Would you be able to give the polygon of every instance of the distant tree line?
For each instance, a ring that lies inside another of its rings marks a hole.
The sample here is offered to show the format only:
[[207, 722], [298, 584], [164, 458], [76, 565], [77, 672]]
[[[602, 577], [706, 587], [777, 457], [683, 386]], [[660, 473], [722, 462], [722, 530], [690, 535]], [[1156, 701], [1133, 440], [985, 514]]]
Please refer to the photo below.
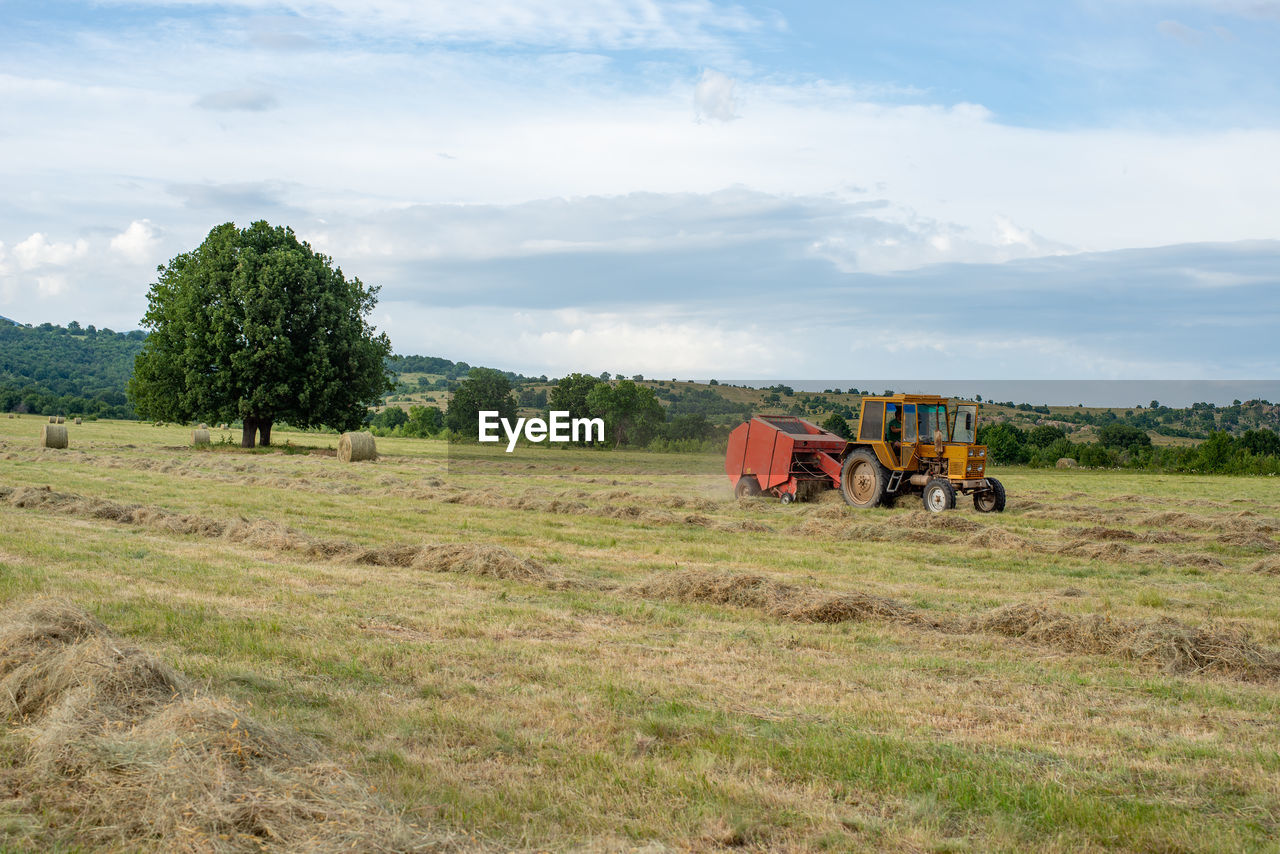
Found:
[[43, 415], [59, 414], [109, 418], [132, 418], [135, 414], [124, 393], [134, 359], [147, 336], [139, 330], [122, 333], [72, 321], [65, 327], [47, 323], [31, 327], [0, 317], [0, 410]]
[[[440, 357], [409, 355], [393, 355], [387, 357], [385, 361], [386, 366], [393, 374], [425, 374], [438, 375], [448, 380], [460, 380], [468, 375], [473, 366], [464, 361], [456, 362]], [[513, 372], [499, 371], [514, 383], [534, 381], [540, 379]], [[544, 383], [547, 379], [544, 375], [541, 379]]]
[[1246, 430], [1239, 437], [1220, 430], [1211, 432], [1203, 442], [1193, 446], [1154, 446], [1146, 431], [1128, 424], [1114, 423], [1099, 428], [1097, 442], [1072, 443], [1060, 427], [1041, 424], [1028, 431], [1009, 423], [995, 423], [979, 426], [977, 441], [988, 446], [991, 461], [998, 464], [1053, 468], [1059, 459], [1069, 458], [1086, 467], [1126, 468], [1178, 472], [1280, 475], [1280, 435], [1268, 428]]

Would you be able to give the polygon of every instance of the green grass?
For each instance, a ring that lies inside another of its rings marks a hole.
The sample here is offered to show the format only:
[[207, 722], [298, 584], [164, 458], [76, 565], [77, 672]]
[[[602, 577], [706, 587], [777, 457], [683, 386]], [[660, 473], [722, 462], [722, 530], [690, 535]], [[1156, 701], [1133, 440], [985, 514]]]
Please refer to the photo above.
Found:
[[[510, 847], [565, 850], [606, 839], [711, 851], [724, 844], [795, 851], [1273, 850], [1280, 816], [1280, 696], [1275, 682], [1165, 673], [1153, 664], [1071, 652], [990, 635], [940, 633], [881, 621], [819, 625], [781, 621], [748, 609], [641, 599], [628, 588], [653, 574], [687, 568], [760, 574], [801, 586], [888, 596], [940, 616], [964, 617], [1010, 602], [1044, 602], [1062, 612], [1243, 627], [1262, 645], [1280, 648], [1280, 576], [1251, 570], [1273, 550], [1222, 543], [1216, 527], [1280, 523], [1273, 481], [1081, 471], [1006, 470], [1010, 512], [987, 518], [962, 502], [954, 517], [1016, 533], [1039, 550], [969, 547], [965, 531], [937, 530], [945, 542], [925, 542], [910, 532], [915, 506], [855, 513], [831, 504], [734, 503], [715, 457], [535, 448], [508, 455], [429, 441], [380, 439], [378, 463], [350, 465], [310, 453], [187, 449], [188, 429], [102, 421], [71, 428], [69, 452], [39, 451], [37, 418], [0, 419], [1, 486], [29, 486], [219, 518], [269, 519], [313, 537], [377, 546], [435, 542], [500, 544], [574, 581], [569, 587], [304, 558], [296, 553], [0, 503], [0, 599], [43, 593], [68, 596], [220, 694], [252, 706], [254, 713], [311, 735], [413, 821], [447, 826]], [[1185, 532], [1189, 542], [1146, 545], [1107, 561], [1055, 553], [1082, 529], [1102, 525], [1136, 532]], [[0, 840], [29, 838], [42, 816], [0, 812]], [[337, 438], [278, 431], [273, 440], [325, 451]], [[1155, 524], [1151, 513], [1185, 512], [1196, 524]], [[1178, 566], [1178, 556], [1214, 556], [1222, 566]], [[865, 538], [868, 522], [903, 534], [884, 541]], [[552, 500], [586, 504], [585, 513], [550, 512]], [[612, 518], [611, 509], [641, 510], [641, 518]]]

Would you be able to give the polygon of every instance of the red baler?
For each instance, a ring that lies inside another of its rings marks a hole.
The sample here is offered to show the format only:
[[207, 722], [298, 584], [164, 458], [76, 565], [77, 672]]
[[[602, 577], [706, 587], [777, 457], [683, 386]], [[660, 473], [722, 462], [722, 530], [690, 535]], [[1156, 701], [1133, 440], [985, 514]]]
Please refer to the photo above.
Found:
[[737, 496], [742, 497], [766, 493], [778, 496], [785, 504], [821, 489], [840, 487], [841, 457], [848, 443], [839, 436], [825, 431], [809, 421], [793, 416], [759, 415], [735, 428], [729, 435], [725, 467]]

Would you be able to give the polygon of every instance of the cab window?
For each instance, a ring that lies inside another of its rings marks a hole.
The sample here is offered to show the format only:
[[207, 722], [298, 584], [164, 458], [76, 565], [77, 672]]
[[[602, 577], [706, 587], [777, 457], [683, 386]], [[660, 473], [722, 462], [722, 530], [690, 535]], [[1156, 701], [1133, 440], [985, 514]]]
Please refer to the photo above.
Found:
[[951, 441], [961, 443], [973, 443], [976, 427], [976, 404], [960, 404], [950, 413], [952, 421]]
[[901, 409], [896, 403], [885, 403], [884, 441], [891, 443], [901, 442], [903, 436], [903, 426]]
[[948, 433], [948, 427], [945, 406], [929, 404], [920, 406], [920, 436], [922, 441], [932, 442], [936, 431], [941, 431], [945, 438]]
[[859, 431], [859, 439], [865, 441], [881, 441], [882, 435], [884, 412], [884, 401], [865, 401]]
[[902, 422], [901, 440], [904, 442], [909, 442], [913, 443], [917, 441], [917, 408], [915, 404], [905, 404], [902, 408]]

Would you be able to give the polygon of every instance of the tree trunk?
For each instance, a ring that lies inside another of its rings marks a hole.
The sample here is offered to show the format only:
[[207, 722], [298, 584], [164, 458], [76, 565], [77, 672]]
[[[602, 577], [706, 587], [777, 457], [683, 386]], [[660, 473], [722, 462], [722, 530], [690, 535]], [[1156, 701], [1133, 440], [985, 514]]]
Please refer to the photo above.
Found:
[[255, 448], [255, 439], [258, 428], [258, 423], [257, 419], [251, 418], [244, 418], [243, 423], [241, 448]]
[[270, 437], [273, 421], [268, 419], [262, 419], [258, 424], [260, 437], [259, 444], [263, 447], [270, 447]]

